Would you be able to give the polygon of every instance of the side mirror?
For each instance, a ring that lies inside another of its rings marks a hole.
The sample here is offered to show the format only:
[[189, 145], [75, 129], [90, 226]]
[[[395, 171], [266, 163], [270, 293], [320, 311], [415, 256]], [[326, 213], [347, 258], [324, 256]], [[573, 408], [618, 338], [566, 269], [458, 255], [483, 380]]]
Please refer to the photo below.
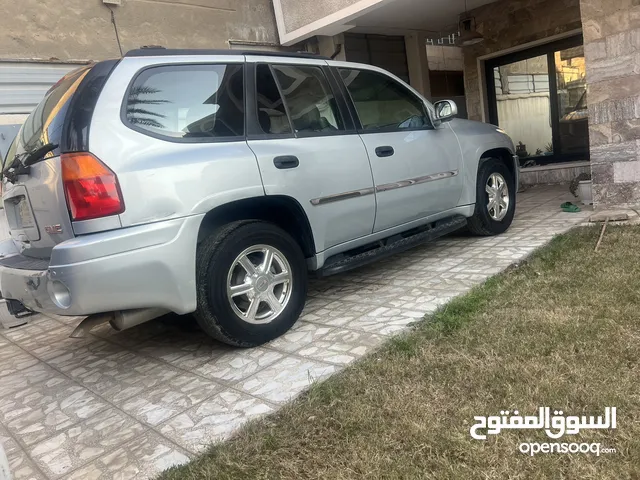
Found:
[[452, 100], [443, 100], [437, 102], [434, 104], [436, 119], [440, 122], [446, 122], [451, 120], [456, 117], [458, 113], [458, 109], [456, 103]]

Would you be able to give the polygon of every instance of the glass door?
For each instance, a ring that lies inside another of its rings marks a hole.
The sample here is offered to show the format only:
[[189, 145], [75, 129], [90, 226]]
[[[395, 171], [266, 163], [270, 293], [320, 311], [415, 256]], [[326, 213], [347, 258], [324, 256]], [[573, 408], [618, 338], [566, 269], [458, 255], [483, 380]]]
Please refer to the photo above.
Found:
[[586, 75], [584, 49], [583, 45], [554, 52], [554, 60], [556, 76], [556, 98], [558, 109], [558, 146], [561, 153], [569, 156], [587, 152], [589, 144]]
[[493, 72], [495, 83], [495, 102], [498, 125], [510, 134], [516, 146], [517, 154], [521, 159], [526, 160], [553, 154], [552, 115], [550, 97], [550, 81], [547, 55], [538, 56], [494, 67]]
[[585, 63], [581, 36], [579, 36], [490, 60], [486, 64], [490, 122], [503, 128], [512, 138], [522, 165], [530, 166], [588, 158], [588, 120]]

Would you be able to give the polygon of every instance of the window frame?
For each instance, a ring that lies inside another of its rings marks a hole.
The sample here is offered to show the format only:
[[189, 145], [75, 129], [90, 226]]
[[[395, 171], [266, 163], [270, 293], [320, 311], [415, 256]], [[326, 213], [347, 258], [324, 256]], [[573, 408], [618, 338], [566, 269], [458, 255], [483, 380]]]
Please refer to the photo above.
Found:
[[[274, 62], [256, 62], [255, 65], [262, 63], [268, 64], [282, 98], [292, 130], [294, 138], [305, 138], [357, 134], [357, 130], [352, 117], [348, 108], [348, 104], [334, 76], [327, 65], [300, 63]], [[287, 99], [283, 92], [282, 87], [274, 69], [276, 66], [284, 66], [302, 68], [316, 68], [321, 71], [337, 104], [337, 113], [340, 117], [344, 126], [344, 130], [340, 130], [323, 132], [297, 132], [294, 127], [291, 117]], [[283, 138], [278, 133], [277, 138]]]
[[[256, 140], [285, 139], [296, 138], [287, 105], [276, 77], [269, 62], [252, 62], [245, 64], [246, 71], [245, 94], [245, 108], [247, 140]], [[257, 99], [257, 67], [260, 65], [267, 65], [283, 102], [283, 106], [292, 132], [284, 133], [265, 133], [260, 125], [258, 116]]]
[[[429, 110], [423, 99], [401, 82], [386, 72], [382, 72], [377, 70], [359, 67], [341, 66], [334, 66], [334, 76], [338, 79], [343, 88], [349, 104], [349, 108], [357, 122], [357, 131], [360, 135], [367, 134], [392, 133], [432, 130], [436, 129]], [[416, 99], [422, 106], [424, 114], [430, 124], [419, 127], [407, 128], [386, 128], [365, 129], [362, 123], [357, 110], [356, 104], [352, 97], [348, 87], [344, 81], [340, 72], [342, 70], [347, 70], [367, 72], [380, 75], [386, 78], [404, 90], [412, 97]]]
[[[246, 62], [238, 61], [217, 61], [215, 62], [174, 62], [160, 63], [146, 66], [137, 71], [130, 81], [125, 91], [120, 110], [120, 118], [125, 127], [136, 132], [152, 138], [173, 143], [182, 143], [189, 144], [243, 142], [247, 140], [247, 97], [246, 93], [247, 77], [247, 66]], [[145, 72], [151, 69], [170, 67], [199, 66], [217, 66], [215, 65], [232, 66], [241, 66], [243, 77], [243, 119], [244, 131], [243, 135], [238, 136], [210, 137], [174, 137], [151, 131], [130, 123], [127, 118], [127, 106], [129, 95], [137, 79]]]

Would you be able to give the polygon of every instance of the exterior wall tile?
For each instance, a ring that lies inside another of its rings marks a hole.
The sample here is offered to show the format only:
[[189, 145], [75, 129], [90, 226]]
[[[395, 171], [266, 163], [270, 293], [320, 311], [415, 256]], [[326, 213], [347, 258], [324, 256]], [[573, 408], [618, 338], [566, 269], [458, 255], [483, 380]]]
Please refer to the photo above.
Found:
[[[630, 162], [618, 162], [613, 165], [613, 183], [640, 183], [640, 160]], [[610, 181], [600, 183], [611, 183]]]
[[[591, 104], [599, 103], [607, 100], [622, 99], [639, 95], [640, 91], [638, 87], [639, 81], [636, 75], [617, 78], [611, 78], [606, 81], [597, 83], [592, 81], [590, 77], [588, 77], [589, 90], [588, 95], [588, 102]], [[587, 54], [587, 64], [590, 58]]]
[[638, 145], [636, 140], [616, 144], [612, 143], [595, 146], [591, 145], [591, 164], [608, 164], [614, 162], [626, 162], [638, 160]]
[[590, 103], [588, 108], [589, 110], [589, 122], [594, 125], [618, 121], [630, 120], [640, 117], [640, 96], [636, 96], [618, 100], [603, 101], [599, 103]]
[[632, 54], [640, 51], [640, 29], [635, 29], [623, 32], [607, 37], [605, 41], [606, 43], [606, 54], [612, 56], [619, 57], [625, 55]]
[[636, 118], [634, 119], [628, 120], [611, 124], [611, 143], [620, 143], [630, 141], [634, 139], [640, 139], [640, 118]]
[[591, 168], [592, 182], [596, 184], [609, 184], [613, 183], [614, 175], [614, 165], [609, 163], [607, 164], [592, 164]]
[[[590, 139], [594, 201], [597, 206], [640, 205], [640, 0], [581, 0], [587, 71]], [[603, 57], [603, 41], [607, 55]]]
[[587, 63], [587, 73], [589, 81], [595, 83], [611, 79], [640, 74], [640, 54], [633, 54], [618, 56], [613, 56], [608, 54], [607, 58], [598, 60], [593, 60]]
[[593, 147], [602, 145], [606, 145], [612, 142], [613, 136], [613, 123], [604, 123], [596, 124], [589, 122], [589, 132], [590, 146]]
[[607, 55], [607, 44], [605, 40], [601, 40], [599, 41], [595, 41], [585, 46], [585, 54], [594, 60], [606, 59]]

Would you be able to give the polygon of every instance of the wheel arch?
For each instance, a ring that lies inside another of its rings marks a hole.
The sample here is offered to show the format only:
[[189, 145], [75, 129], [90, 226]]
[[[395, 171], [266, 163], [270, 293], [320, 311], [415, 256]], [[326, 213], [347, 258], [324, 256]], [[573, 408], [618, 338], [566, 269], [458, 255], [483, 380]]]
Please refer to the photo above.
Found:
[[476, 176], [482, 164], [491, 158], [499, 159], [508, 169], [514, 180], [516, 189], [518, 188], [519, 174], [518, 166], [517, 166], [512, 153], [505, 147], [501, 147], [499, 148], [495, 148], [485, 151], [480, 157], [476, 173]]
[[274, 224], [283, 229], [293, 237], [301, 248], [305, 258], [311, 258], [316, 254], [315, 243], [310, 223], [302, 207], [297, 200], [291, 197], [282, 195], [271, 195], [269, 196], [253, 197], [234, 201], [217, 207], [207, 212], [201, 223], [198, 236], [198, 243], [224, 225], [234, 221], [243, 220], [263, 220]]

